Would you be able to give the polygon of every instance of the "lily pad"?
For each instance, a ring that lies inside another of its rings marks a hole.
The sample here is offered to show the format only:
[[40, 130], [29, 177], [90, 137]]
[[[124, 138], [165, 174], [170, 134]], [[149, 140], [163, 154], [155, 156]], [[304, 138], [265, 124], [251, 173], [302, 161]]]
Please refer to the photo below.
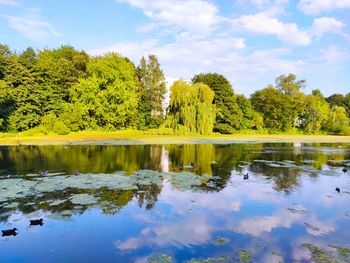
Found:
[[250, 252], [245, 250], [241, 250], [239, 254], [240, 263], [241, 262], [250, 262], [251, 258], [251, 254]]
[[96, 203], [98, 199], [95, 197], [88, 194], [75, 194], [77, 195], [73, 195], [70, 199], [73, 204], [84, 205], [89, 205], [94, 204]]
[[165, 254], [161, 254], [159, 255], [151, 256], [148, 260], [147, 262], [150, 263], [172, 263], [173, 261], [172, 257], [169, 255]]
[[222, 246], [228, 243], [229, 243], [230, 239], [223, 237], [219, 237], [213, 241], [212, 240], [212, 244], [216, 245], [217, 246]]

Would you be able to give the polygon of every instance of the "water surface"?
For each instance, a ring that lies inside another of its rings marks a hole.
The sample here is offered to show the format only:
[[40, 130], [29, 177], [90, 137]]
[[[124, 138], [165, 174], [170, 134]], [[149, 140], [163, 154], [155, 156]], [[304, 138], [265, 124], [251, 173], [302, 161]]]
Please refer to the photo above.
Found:
[[[349, 262], [350, 232], [350, 172], [343, 172], [344, 167], [350, 170], [350, 144], [316, 144], [267, 143], [263, 144], [199, 145], [140, 145], [118, 146], [111, 145], [39, 146], [22, 146], [0, 147], [0, 229], [18, 228], [18, 235], [0, 237], [0, 262], [218, 262], [317, 262], [317, 256], [323, 253], [335, 262]], [[29, 226], [29, 219], [44, 218], [43, 226]], [[48, 170], [48, 176], [40, 177], [37, 172]], [[249, 180], [243, 180], [248, 172]]]

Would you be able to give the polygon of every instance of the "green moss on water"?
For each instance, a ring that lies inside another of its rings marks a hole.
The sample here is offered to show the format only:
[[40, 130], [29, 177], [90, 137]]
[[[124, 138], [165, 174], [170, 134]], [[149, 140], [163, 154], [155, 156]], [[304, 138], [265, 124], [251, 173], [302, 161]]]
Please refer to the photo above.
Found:
[[346, 263], [350, 262], [350, 248], [340, 246], [336, 245], [330, 245], [328, 246], [336, 250], [334, 251], [330, 251], [320, 247], [318, 247], [314, 245], [309, 243], [307, 243], [303, 244], [303, 246], [308, 249], [311, 254], [311, 256], [312, 262], [319, 263]]
[[218, 237], [218, 238], [212, 241], [212, 245], [213, 244], [216, 246], [222, 246], [228, 243], [229, 243], [230, 240], [228, 238], [222, 237]]
[[331, 254], [322, 248], [316, 246], [312, 244], [307, 243], [302, 245], [307, 248], [310, 252], [312, 261], [316, 263], [339, 263]]
[[244, 263], [250, 262], [251, 258], [251, 254], [250, 252], [245, 250], [241, 250], [239, 254], [239, 259], [241, 263], [245, 262]]
[[209, 263], [224, 262], [228, 262], [228, 257], [226, 256], [221, 256], [219, 257], [200, 258], [193, 258], [189, 260], [185, 261], [185, 263]]
[[165, 254], [161, 254], [159, 255], [155, 255], [150, 257], [147, 262], [150, 263], [172, 263], [173, 261], [172, 257], [169, 255]]

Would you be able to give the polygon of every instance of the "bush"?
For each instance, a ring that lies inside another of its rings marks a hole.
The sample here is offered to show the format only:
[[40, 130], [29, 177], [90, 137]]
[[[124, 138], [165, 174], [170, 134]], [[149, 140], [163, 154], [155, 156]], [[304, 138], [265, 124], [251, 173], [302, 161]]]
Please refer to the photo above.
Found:
[[348, 136], [350, 136], [350, 127], [344, 127], [344, 126], [340, 128], [338, 132], [339, 135]]
[[222, 134], [232, 134], [236, 132], [236, 130], [234, 129], [229, 125], [225, 123], [217, 123], [214, 128], [214, 132], [218, 132]]

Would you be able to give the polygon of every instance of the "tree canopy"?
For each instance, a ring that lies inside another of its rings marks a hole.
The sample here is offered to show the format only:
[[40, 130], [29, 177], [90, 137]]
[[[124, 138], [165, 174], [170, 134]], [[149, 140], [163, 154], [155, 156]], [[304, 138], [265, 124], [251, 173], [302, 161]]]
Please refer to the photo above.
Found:
[[201, 73], [194, 76], [190, 83], [182, 80], [175, 81], [171, 87], [169, 107], [165, 110], [166, 87], [165, 76], [157, 57], [153, 55], [141, 58], [137, 67], [127, 58], [115, 53], [108, 53], [102, 56], [89, 56], [86, 52], [67, 45], [52, 49], [35, 50], [29, 47], [22, 52], [12, 51], [9, 46], [0, 44], [0, 132], [18, 132], [67, 134], [71, 131], [137, 129], [160, 134], [208, 134], [216, 132], [229, 134], [249, 130], [256, 132], [282, 132], [297, 131], [309, 134], [324, 133], [350, 135], [349, 121], [350, 115], [350, 94], [334, 94], [325, 98], [319, 89], [314, 89], [311, 94], [305, 94], [303, 90], [307, 84], [305, 80], [299, 80], [295, 74], [280, 75], [275, 80], [275, 84], [256, 91], [248, 98], [243, 95], [235, 94], [231, 84], [225, 76], [217, 73]]

